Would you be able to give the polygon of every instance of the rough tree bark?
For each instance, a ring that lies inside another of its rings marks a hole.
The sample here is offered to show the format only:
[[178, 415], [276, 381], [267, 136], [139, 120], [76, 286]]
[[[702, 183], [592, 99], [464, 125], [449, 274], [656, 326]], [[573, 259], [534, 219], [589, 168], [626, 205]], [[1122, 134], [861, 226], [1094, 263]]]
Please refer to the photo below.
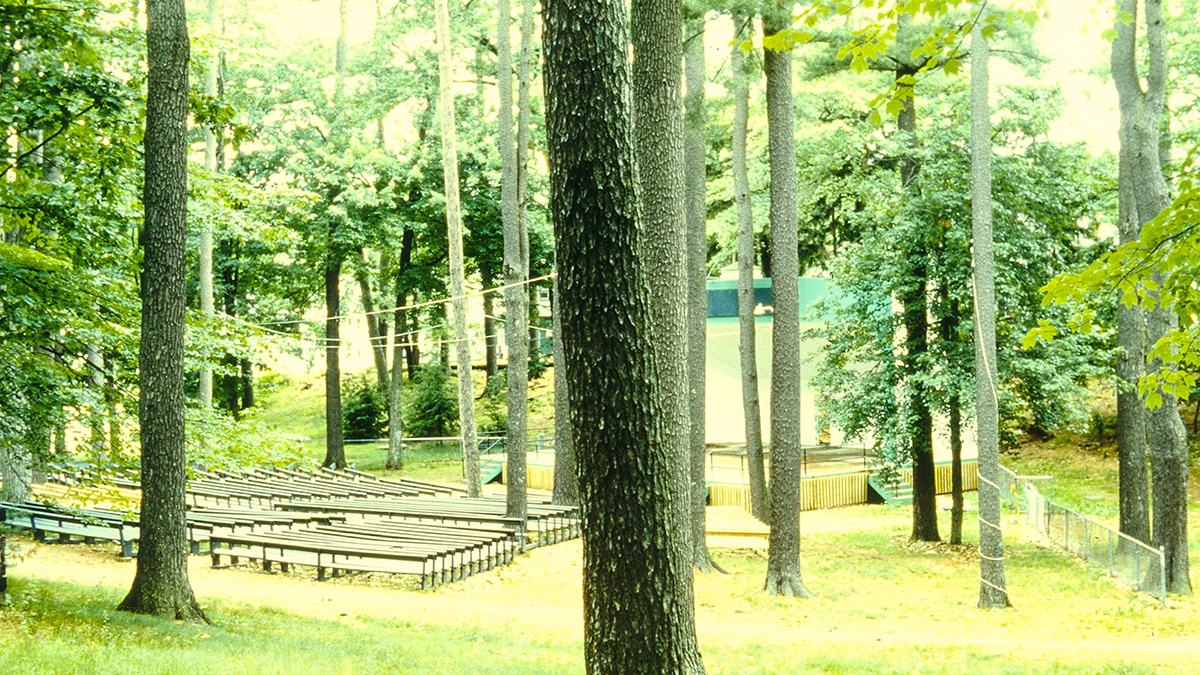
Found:
[[[949, 438], [951, 453], [951, 494], [952, 498], [950, 544], [962, 544], [963, 505], [962, 444], [962, 403], [957, 391], [949, 391], [946, 406], [948, 414]], [[961, 314], [959, 302], [950, 300], [948, 288], [943, 284], [939, 291], [941, 302], [947, 313], [940, 322], [940, 339], [946, 345], [957, 341]]]
[[1002, 533], [1000, 527], [1000, 498], [998, 374], [996, 368], [996, 324], [995, 273], [992, 228], [992, 202], [990, 106], [988, 100], [988, 46], [982, 34], [983, 20], [977, 19], [972, 33], [970, 98], [971, 108], [971, 173], [975, 310], [975, 362], [979, 484], [980, 574], [979, 608], [1003, 608], [1011, 605], [1006, 589]]
[[[800, 383], [797, 194], [791, 61], [790, 53], [764, 49], [770, 169], [770, 220], [773, 275], [773, 304], [771, 410], [771, 525], [769, 538], [767, 572], [764, 589], [768, 594], [806, 598], [812, 595], [803, 582], [800, 567], [800, 489], [801, 467], [800, 430]], [[791, 3], [779, 3], [763, 16], [763, 36], [773, 35], [790, 26]]]
[[518, 156], [513, 130], [512, 60], [510, 43], [511, 9], [509, 0], [500, 0], [497, 37], [498, 55], [498, 79], [500, 104], [498, 141], [501, 161], [501, 205], [503, 224], [504, 262], [504, 299], [506, 323], [505, 333], [508, 356], [506, 371], [507, 389], [507, 423], [506, 446], [507, 469], [506, 490], [506, 516], [525, 519], [527, 511], [526, 440], [528, 361], [527, 290], [525, 284], [527, 266], [526, 237], [521, 230], [522, 220], [518, 215]]
[[552, 339], [554, 364], [555, 454], [554, 466], [553, 503], [567, 505], [579, 505], [578, 475], [574, 454], [574, 443], [572, 426], [570, 420], [569, 387], [566, 371], [566, 358], [563, 350], [562, 333], [560, 285], [556, 274], [551, 298], [553, 329]]
[[[1119, 207], [1122, 218], [1133, 217], [1138, 229], [1159, 214], [1171, 202], [1170, 193], [1162, 172], [1160, 126], [1166, 104], [1167, 60], [1166, 27], [1161, 0], [1144, 0], [1147, 68], [1144, 89], [1138, 70], [1139, 57], [1137, 48], [1138, 4], [1135, 0], [1122, 0], [1118, 4], [1118, 13], [1133, 17], [1129, 23], [1117, 20], [1110, 64], [1114, 83], [1117, 89], [1121, 122], [1120, 151], [1122, 172], [1118, 184]], [[1188, 459], [1185, 428], [1179, 414], [1177, 398], [1163, 390], [1161, 406], [1149, 411], [1145, 420], [1153, 488], [1153, 520], [1152, 545], [1162, 547], [1166, 557], [1166, 583], [1169, 592], [1191, 595], [1191, 587], [1188, 575], [1187, 502]], [[1158, 307], [1146, 312], [1147, 341], [1153, 344], [1175, 327], [1177, 320], [1172, 307]], [[1157, 369], [1162, 365], [1154, 360], [1147, 368]]]
[[694, 566], [701, 572], [708, 573], [719, 569], [712, 559], [706, 544], [706, 522], [707, 488], [705, 479], [706, 439], [705, 390], [707, 305], [706, 164], [704, 92], [705, 68], [704, 17], [702, 13], [688, 18], [685, 51], [685, 113], [684, 136], [686, 241], [687, 277], [687, 352], [689, 431], [691, 530]]
[[119, 606], [120, 610], [184, 620], [207, 620], [193, 594], [187, 574], [187, 538], [185, 510], [184, 376], [183, 372], [186, 283], [186, 177], [188, 72], [189, 48], [184, 0], [147, 0], [147, 59], [149, 66], [145, 135], [144, 226], [142, 236], [144, 255], [141, 275], [142, 337], [139, 353], [139, 418], [141, 434], [141, 469], [140, 542], [135, 576], [128, 594]]
[[[656, 379], [673, 392], [688, 392], [687, 355], [687, 269], [683, 114], [680, 90], [682, 71], [682, 5], [658, 0], [643, 0], [632, 3], [630, 19], [633, 51], [632, 82], [636, 162], [638, 174], [640, 221], [638, 235], [640, 272], [649, 283], [651, 304], [648, 327]], [[677, 497], [671, 500], [681, 524], [685, 524], [682, 556], [692, 558], [692, 532], [685, 525], [691, 522], [690, 493], [689, 398], [676, 395], [664, 402], [668, 447], [675, 466], [670, 485]]]
[[453, 66], [450, 39], [448, 0], [435, 0], [435, 8], [440, 90], [440, 124], [441, 128], [444, 186], [445, 191], [453, 322], [456, 348], [460, 428], [465, 475], [469, 497], [479, 497], [482, 493], [475, 416], [470, 344], [467, 325], [463, 249], [463, 240], [456, 138], [453, 83]]
[[[662, 367], [663, 352], [651, 346], [654, 306], [639, 256], [652, 255], [640, 242], [638, 180], [635, 162], [626, 18], [621, 0], [546, 0], [544, 7], [545, 82], [552, 213], [559, 257], [563, 336], [575, 439], [588, 451], [578, 455], [584, 543], [585, 662], [589, 673], [703, 673], [695, 636], [691, 567], [678, 541], [687, 516], [679, 492], [681, 415], [672, 399], [680, 398], [659, 373], [682, 370], [681, 366]], [[671, 33], [658, 47], [676, 52], [660, 96], [679, 96], [680, 3], [663, 2], [655, 13], [638, 3], [639, 15]], [[673, 260], [654, 259], [665, 266]]]
[[[769, 522], [769, 515], [762, 440], [762, 429], [757, 366], [754, 287], [755, 237], [746, 155], [749, 108], [749, 79], [745, 63], [745, 56], [740, 44], [734, 44], [731, 54], [731, 67], [734, 83], [731, 90], [735, 106], [733, 122], [732, 155], [732, 167], [738, 218], [738, 288], [739, 346], [747, 460], [749, 473], [752, 514], [764, 522]], [[734, 15], [734, 24], [739, 28], [751, 24], [747, 17]]]

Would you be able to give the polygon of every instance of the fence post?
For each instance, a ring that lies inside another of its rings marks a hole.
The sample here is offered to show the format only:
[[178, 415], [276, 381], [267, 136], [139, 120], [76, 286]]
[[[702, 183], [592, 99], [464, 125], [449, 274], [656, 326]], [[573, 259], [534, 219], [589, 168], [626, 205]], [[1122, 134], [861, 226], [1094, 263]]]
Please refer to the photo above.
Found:
[[1160, 551], [1160, 596], [1163, 608], [1166, 608], [1167, 585], [1166, 580], [1165, 547], [1160, 546], [1159, 553]]
[[1135, 546], [1135, 588], [1141, 589], [1140, 558], [1140, 553], [1142, 546], [1140, 545]]
[[1089, 520], [1084, 516], [1083, 522], [1084, 526], [1085, 552], [1085, 559], [1091, 561], [1090, 534]]
[[1069, 525], [1070, 516], [1071, 510], [1064, 508], [1064, 545], [1067, 551], [1070, 552]]

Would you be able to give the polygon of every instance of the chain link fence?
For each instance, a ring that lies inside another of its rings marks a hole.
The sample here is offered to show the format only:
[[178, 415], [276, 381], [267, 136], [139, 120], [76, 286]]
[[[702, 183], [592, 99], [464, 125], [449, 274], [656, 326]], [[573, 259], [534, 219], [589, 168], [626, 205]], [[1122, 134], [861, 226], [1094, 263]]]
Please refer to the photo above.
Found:
[[[1090, 519], [1069, 508], [1048, 499], [1042, 495], [1032, 481], [1024, 481], [1021, 489], [1022, 495], [1018, 500], [1023, 505], [1029, 524], [1065, 550], [1107, 570], [1108, 574], [1134, 590], [1152, 594], [1159, 598], [1165, 608], [1166, 596], [1165, 558], [1164, 552]], [[1013, 474], [1013, 485], [1022, 481]], [[1003, 473], [1012, 474], [1007, 468]]]

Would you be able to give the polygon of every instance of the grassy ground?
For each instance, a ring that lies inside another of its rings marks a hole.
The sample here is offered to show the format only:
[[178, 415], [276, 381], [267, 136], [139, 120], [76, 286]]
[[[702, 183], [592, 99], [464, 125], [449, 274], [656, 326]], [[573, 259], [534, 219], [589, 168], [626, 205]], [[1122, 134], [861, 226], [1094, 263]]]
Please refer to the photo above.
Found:
[[[708, 673], [884, 674], [1093, 675], [1182, 674], [1200, 672], [1200, 611], [1193, 600], [1174, 600], [1165, 612], [1149, 597], [1122, 590], [1095, 571], [1040, 545], [1019, 527], [1006, 523], [1008, 578], [1016, 607], [1002, 611], [975, 610], [977, 559], [971, 546], [917, 545], [906, 542], [908, 509], [866, 506], [805, 514], [805, 580], [817, 597], [804, 601], [771, 599], [759, 593], [766, 566], [761, 553], [720, 551], [717, 558], [732, 574], [698, 576], [696, 590], [698, 632]], [[11, 607], [0, 614], [0, 672], [29, 673], [582, 673], [579, 544], [574, 542], [531, 552], [510, 567], [432, 592], [411, 591], [361, 576], [320, 585], [300, 575], [269, 575], [248, 570], [210, 570], [202, 560], [193, 560], [192, 581], [215, 626], [197, 626], [133, 616], [111, 610], [121, 599], [134, 563], [95, 553], [78, 567], [83, 583], [55, 573], [55, 561], [30, 555], [14, 577]], [[83, 555], [85, 547], [43, 546], [44, 555]], [[967, 542], [975, 540], [973, 514], [967, 514]]]
[[[277, 389], [263, 397], [262, 411], [264, 420], [278, 429], [299, 437], [308, 458], [318, 463], [324, 458], [325, 448], [324, 386], [321, 374], [302, 379], [281, 380]], [[376, 473], [384, 477], [403, 477], [445, 483], [461, 482], [463, 478], [460, 450], [457, 442], [411, 441], [406, 443], [404, 467], [401, 471], [385, 471], [386, 450], [378, 440], [366, 442], [346, 441], [347, 462], [360, 470]], [[533, 429], [553, 427], [553, 369], [549, 368], [541, 377], [531, 381], [528, 428]], [[476, 396], [482, 395], [486, 378], [482, 371], [475, 371]]]

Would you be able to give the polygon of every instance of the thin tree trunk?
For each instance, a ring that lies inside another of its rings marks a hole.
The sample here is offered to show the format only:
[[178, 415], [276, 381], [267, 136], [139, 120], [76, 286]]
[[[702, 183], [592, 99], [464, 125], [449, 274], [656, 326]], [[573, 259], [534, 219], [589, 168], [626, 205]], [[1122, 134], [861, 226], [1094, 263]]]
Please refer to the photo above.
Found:
[[480, 497], [482, 492], [475, 418], [470, 343], [467, 325], [463, 252], [463, 242], [456, 137], [453, 84], [453, 69], [450, 40], [449, 15], [447, 0], [435, 0], [436, 30], [439, 64], [441, 128], [444, 184], [445, 188], [453, 320], [456, 346], [460, 428], [465, 475], [469, 497]]
[[982, 34], [983, 21], [981, 17], [975, 21], [971, 42], [971, 167], [973, 246], [976, 330], [975, 347], [976, 399], [978, 444], [980, 559], [980, 588], [978, 606], [982, 608], [1002, 608], [1011, 606], [1005, 583], [1004, 551], [1000, 521], [999, 408], [998, 399], [999, 385], [996, 356], [996, 308], [992, 221], [991, 138], [988, 71], [989, 48]]
[[[326, 265], [324, 281], [326, 310], [327, 314], [325, 338], [326, 344], [326, 453], [322, 466], [340, 469], [347, 465], [345, 457], [340, 382], [340, 280], [342, 264], [342, 252], [337, 250], [334, 235], [338, 222], [330, 216], [327, 235]], [[335, 76], [333, 98], [335, 106], [335, 128], [340, 133], [341, 116], [344, 112], [344, 84], [348, 55], [348, 0], [339, 0], [339, 33], [335, 47]]]
[[[485, 370], [486, 377], [489, 382], [498, 374], [498, 332], [496, 327], [494, 293], [488, 292], [483, 294], [484, 330]], [[496, 280], [489, 276], [485, 276], [481, 275], [481, 281], [484, 288], [494, 287]]]
[[364, 260], [355, 268], [355, 276], [359, 286], [365, 313], [367, 331], [371, 347], [378, 387], [380, 391], [387, 391], [389, 376], [386, 349], [387, 336], [385, 330], [381, 329], [367, 267], [369, 263], [364, 250], [360, 249], [359, 254]]
[[[635, 19], [628, 23], [621, 0], [545, 0], [544, 19], [546, 115], [551, 189], [550, 202], [559, 259], [563, 337], [575, 438], [586, 451], [578, 454], [584, 547], [584, 644], [587, 673], [654, 673], [664, 675], [704, 672], [695, 636], [691, 565], [679, 540], [687, 522], [682, 487], [683, 408], [675, 403], [684, 383], [678, 337], [675, 355], [656, 345], [664, 319], [683, 324], [678, 306], [666, 318], [659, 315], [640, 256], [655, 256], [639, 232], [657, 221], [639, 222], [638, 175], [630, 100], [627, 25], [644, 31], [635, 42], [635, 67], [660, 78], [658, 111], [674, 116], [674, 126], [663, 129], [676, 149], [659, 168], [676, 171], [676, 181], [658, 183], [676, 195], [682, 186], [678, 95], [681, 40], [680, 3], [634, 1]], [[682, 203], [676, 197], [675, 257], [652, 257], [652, 261], [675, 271], [682, 252]], [[643, 90], [637, 113], [639, 130], [652, 123], [640, 107], [650, 103]], [[679, 284], [675, 300], [682, 298], [683, 269], [677, 269]], [[667, 39], [642, 41], [655, 31]], [[657, 53], [657, 70], [646, 61]]]
[[708, 573], [717, 569], [707, 548], [706, 526], [707, 487], [705, 476], [706, 442], [705, 390], [707, 306], [706, 165], [704, 91], [705, 71], [704, 16], [700, 14], [688, 20], [685, 51], [685, 80], [686, 84], [684, 138], [686, 240], [687, 262], [687, 322], [689, 414], [689, 432], [691, 527], [694, 565], [699, 572]]
[[[744, 53], [740, 44], [734, 44], [731, 53], [731, 68], [734, 80], [732, 92], [735, 106], [733, 125], [732, 154], [732, 168], [738, 217], [738, 290], [739, 346], [747, 458], [751, 493], [751, 513], [764, 522], [769, 522], [769, 515], [762, 440], [762, 428], [757, 367], [754, 286], [755, 236], [746, 157], [747, 133], [749, 110], [749, 77], [746, 70]], [[741, 15], [734, 15], [735, 26], [749, 25], [749, 20]]]
[[[209, 320], [215, 316], [213, 281], [213, 232], [210, 219], [204, 218], [201, 222], [199, 250], [199, 286], [201, 311]], [[199, 369], [199, 393], [200, 405], [206, 409], [211, 408], [213, 395], [213, 373], [211, 367], [206, 364]], [[215, 174], [216, 170], [217, 139], [211, 128], [205, 127], [204, 169], [211, 174]], [[215, 96], [217, 92], [218, 64], [217, 51], [214, 47], [209, 55], [206, 71], [204, 90], [207, 96]], [[219, 32], [217, 0], [207, 0], [207, 21], [209, 34], [214, 37]]]
[[343, 424], [340, 383], [340, 284], [341, 262], [330, 252], [331, 259], [325, 270], [325, 304], [327, 316], [325, 327], [326, 374], [325, 378], [326, 392], [326, 452], [322, 466], [340, 469], [347, 466], [344, 449]]
[[147, 27], [148, 95], [146, 104], [143, 257], [141, 288], [142, 339], [139, 353], [141, 468], [140, 540], [135, 575], [130, 591], [119, 606], [120, 610], [184, 620], [207, 620], [192, 592], [187, 572], [186, 487], [183, 371], [186, 285], [186, 179], [188, 67], [189, 53], [185, 7], [183, 0], [147, 0]]
[[[806, 598], [812, 595], [803, 582], [800, 565], [800, 486], [801, 472], [800, 427], [800, 384], [797, 196], [791, 54], [764, 49], [770, 169], [770, 218], [773, 273], [773, 305], [771, 407], [771, 525], [768, 546], [767, 572], [764, 588], [767, 594]], [[791, 3], [781, 3], [763, 17], [763, 36], [773, 36], [790, 25]]]
[[[389, 412], [388, 447], [385, 467], [390, 470], [398, 470], [403, 468], [403, 446], [402, 393], [404, 369], [403, 355], [405, 348], [403, 344], [411, 340], [415, 341], [416, 335], [402, 335], [406, 325], [405, 312], [399, 308], [406, 305], [407, 297], [405, 293], [397, 291], [393, 322], [393, 348], [392, 367], [388, 391]], [[397, 283], [397, 289], [401, 284]]]
[[241, 410], [252, 409], [255, 405], [254, 382], [253, 370], [251, 361], [245, 357], [240, 360], [241, 382]]
[[553, 347], [554, 368], [555, 448], [553, 496], [553, 504], [579, 505], [578, 473], [574, 455], [573, 429], [571, 422], [567, 368], [562, 335], [561, 302], [560, 285], [556, 274], [552, 295]]
[[98, 458], [104, 453], [106, 442], [104, 424], [104, 415], [100, 403], [104, 385], [103, 362], [98, 347], [92, 343], [87, 343], [86, 348], [86, 356], [85, 360], [92, 386], [95, 391], [96, 403], [91, 407], [88, 417], [88, 424], [90, 432], [90, 444], [93, 455]]
[[522, 222], [518, 214], [518, 160], [516, 142], [514, 137], [512, 109], [513, 103], [510, 34], [512, 20], [509, 0], [500, 0], [497, 37], [499, 97], [500, 101], [498, 142], [501, 161], [501, 205], [503, 222], [505, 305], [506, 327], [505, 333], [508, 355], [506, 372], [507, 386], [507, 432], [506, 437], [507, 483], [506, 516], [525, 519], [527, 513], [526, 438], [528, 362], [528, 348], [526, 319], [528, 303], [525, 283], [527, 266], [526, 239], [520, 229]]

